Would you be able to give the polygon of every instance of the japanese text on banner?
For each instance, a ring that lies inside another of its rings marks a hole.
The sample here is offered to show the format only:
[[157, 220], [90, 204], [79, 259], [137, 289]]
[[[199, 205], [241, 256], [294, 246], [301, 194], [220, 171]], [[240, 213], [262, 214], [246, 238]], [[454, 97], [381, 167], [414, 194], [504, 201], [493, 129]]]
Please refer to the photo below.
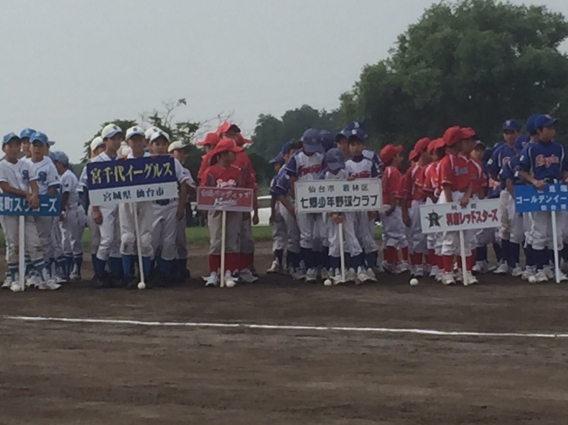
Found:
[[226, 188], [204, 187], [199, 187], [197, 190], [197, 208], [201, 210], [231, 211], [234, 212], [249, 212], [253, 210], [254, 193], [254, 189], [238, 188]]
[[382, 204], [382, 191], [380, 179], [360, 179], [351, 181], [343, 180], [319, 180], [304, 182], [296, 182], [295, 187], [295, 204], [296, 212], [301, 213], [348, 212], [359, 211], [379, 211]]
[[487, 228], [499, 227], [500, 223], [500, 218], [499, 199], [489, 199], [487, 200], [471, 200], [467, 206], [463, 208], [457, 203], [429, 205], [424, 205], [420, 207], [422, 233], [428, 233]]
[[546, 211], [568, 211], [568, 186], [564, 184], [548, 184], [542, 190], [538, 190], [532, 185], [518, 185], [514, 187], [514, 191], [515, 211], [519, 213]]
[[55, 217], [60, 215], [60, 199], [59, 195], [39, 195], [39, 208], [34, 210], [30, 208], [25, 198], [10, 194], [2, 193], [0, 195], [0, 215], [10, 215], [17, 216], [21, 215], [28, 216], [51, 216]]

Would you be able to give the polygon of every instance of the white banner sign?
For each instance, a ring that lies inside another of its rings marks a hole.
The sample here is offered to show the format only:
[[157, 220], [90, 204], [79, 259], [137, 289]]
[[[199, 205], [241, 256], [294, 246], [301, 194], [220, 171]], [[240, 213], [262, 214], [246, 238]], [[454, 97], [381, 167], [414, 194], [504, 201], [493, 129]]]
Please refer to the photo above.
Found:
[[163, 183], [155, 183], [144, 185], [126, 186], [114, 188], [96, 189], [89, 191], [89, 198], [90, 202], [93, 206], [112, 205], [122, 203], [128, 203], [178, 198], [178, 182], [165, 182]]
[[424, 205], [420, 207], [421, 225], [422, 233], [434, 233], [438, 232], [488, 228], [500, 227], [500, 218], [499, 199], [489, 199], [487, 200], [471, 200], [466, 207], [462, 208], [457, 202], [448, 204]]
[[382, 192], [381, 181], [378, 179], [357, 179], [352, 181], [342, 180], [319, 180], [295, 183], [295, 207], [297, 213], [349, 212], [364, 211], [379, 211], [382, 204]]

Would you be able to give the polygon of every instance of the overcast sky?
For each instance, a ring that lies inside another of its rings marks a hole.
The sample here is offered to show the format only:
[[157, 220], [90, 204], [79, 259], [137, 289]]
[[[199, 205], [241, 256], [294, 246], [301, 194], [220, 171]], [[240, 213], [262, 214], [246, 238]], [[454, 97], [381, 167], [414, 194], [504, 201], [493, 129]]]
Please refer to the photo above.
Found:
[[[57, 143], [55, 147], [68, 153], [72, 160], [78, 160], [82, 154], [83, 142], [91, 137], [102, 122], [118, 118], [137, 119], [138, 113], [158, 107], [163, 100], [186, 98], [188, 103], [178, 114], [180, 119], [205, 120], [222, 113], [233, 112], [233, 117], [249, 135], [260, 112], [280, 116], [287, 110], [306, 104], [318, 108], [337, 108], [339, 94], [350, 89], [365, 64], [374, 63], [386, 57], [397, 36], [413, 23], [433, 1], [427, 0], [37, 0], [0, 0], [0, 130], [2, 134], [29, 126], [45, 132]], [[568, 15], [568, 0], [542, 0], [537, 2]]]

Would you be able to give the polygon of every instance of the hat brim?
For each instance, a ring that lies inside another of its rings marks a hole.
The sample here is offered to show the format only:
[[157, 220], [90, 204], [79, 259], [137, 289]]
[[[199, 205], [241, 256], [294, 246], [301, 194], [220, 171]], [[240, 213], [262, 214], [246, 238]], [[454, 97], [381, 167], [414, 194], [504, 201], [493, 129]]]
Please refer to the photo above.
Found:
[[122, 131], [120, 130], [116, 130], [112, 131], [105, 136], [105, 139], [114, 137], [114, 136], [118, 134], [122, 134]]
[[341, 162], [336, 162], [332, 163], [327, 163], [327, 167], [329, 170], [336, 171], [345, 167], [345, 164]]
[[135, 132], [128, 134], [126, 139], [128, 140], [137, 135], [141, 136], [145, 138], [146, 138], [146, 136], [144, 132]]
[[223, 148], [215, 151], [213, 155], [215, 155], [215, 156], [225, 152], [229, 152], [238, 153], [244, 151], [244, 149], [240, 146], [236, 146], [236, 145], [230, 148]]
[[6, 146], [5, 145], [10, 143], [11, 141], [15, 140], [21, 143], [21, 138], [19, 136], [15, 136], [13, 137], [12, 137], [6, 141], [3, 141], [2, 146]]
[[556, 118], [551, 118], [549, 119], [543, 123], [538, 126], [540, 127], [550, 127], [557, 123], [558, 121], [558, 119]]
[[321, 152], [323, 151], [323, 147], [320, 145], [319, 144], [313, 145], [305, 144], [304, 142], [303, 147], [304, 151], [308, 153], [316, 153]]
[[364, 144], [364, 139], [363, 139], [356, 135], [350, 135], [347, 139], [348, 143], [350, 143], [363, 142]]

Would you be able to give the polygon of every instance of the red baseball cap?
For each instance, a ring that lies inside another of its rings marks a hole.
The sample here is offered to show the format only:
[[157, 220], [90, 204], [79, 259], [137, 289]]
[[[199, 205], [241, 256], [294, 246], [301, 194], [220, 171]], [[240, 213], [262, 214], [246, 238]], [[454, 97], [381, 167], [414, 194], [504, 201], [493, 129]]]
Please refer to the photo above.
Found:
[[223, 121], [219, 126], [216, 131], [217, 135], [221, 137], [224, 133], [228, 132], [232, 127], [235, 127], [236, 131], [240, 133], [240, 128], [235, 124], [231, 123], [227, 121]]
[[444, 147], [445, 144], [443, 138], [435, 138], [437, 139], [433, 139], [429, 144], [427, 150], [428, 153], [432, 153], [436, 150], [442, 147]]
[[473, 138], [476, 134], [476, 132], [470, 127], [463, 127], [462, 129], [461, 127], [462, 139], [466, 139]]
[[382, 148], [379, 154], [380, 159], [384, 162], [388, 162], [392, 160], [396, 155], [403, 151], [403, 146], [399, 145], [396, 146], [391, 144], [388, 144]]
[[416, 161], [420, 156], [420, 154], [414, 149], [413, 149], [409, 152], [408, 159], [411, 161]]
[[205, 135], [204, 139], [200, 140], [201, 141], [196, 142], [196, 146], [201, 146], [210, 145], [215, 146], [219, 141], [219, 136], [214, 132], [210, 132]]
[[235, 140], [237, 144], [237, 145], [242, 146], [245, 144], [249, 144], [252, 143], [252, 140], [247, 138], [243, 137], [241, 133], [239, 133], [235, 136]]
[[460, 127], [458, 126], [453, 126], [445, 130], [443, 137], [444, 144], [447, 146], [452, 146], [461, 141], [463, 138], [462, 132]]
[[243, 151], [243, 149], [240, 145], [239, 147], [234, 140], [229, 138], [223, 138], [218, 142], [213, 150], [213, 154], [214, 156], [224, 152], [230, 151], [236, 153]]
[[428, 145], [429, 145], [431, 141], [429, 138], [425, 137], [418, 140], [415, 145], [414, 148], [417, 154], [421, 154], [422, 152], [427, 151]]

